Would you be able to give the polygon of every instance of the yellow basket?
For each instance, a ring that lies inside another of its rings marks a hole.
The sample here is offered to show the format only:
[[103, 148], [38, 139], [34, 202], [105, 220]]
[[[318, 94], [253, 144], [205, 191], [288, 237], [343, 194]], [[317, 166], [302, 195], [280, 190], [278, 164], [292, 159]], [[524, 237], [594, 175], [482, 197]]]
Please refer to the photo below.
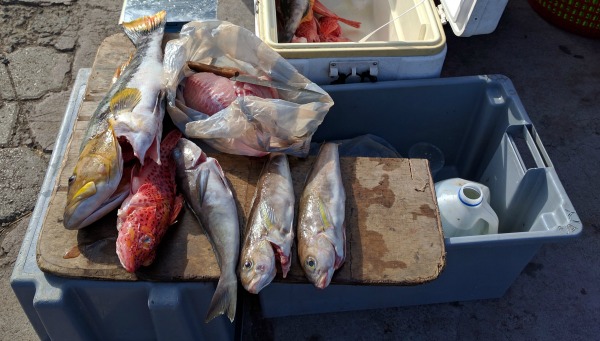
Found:
[[600, 38], [600, 0], [542, 0], [528, 0], [531, 7], [542, 17], [549, 22], [559, 27], [571, 32], [588, 37], [595, 38]]

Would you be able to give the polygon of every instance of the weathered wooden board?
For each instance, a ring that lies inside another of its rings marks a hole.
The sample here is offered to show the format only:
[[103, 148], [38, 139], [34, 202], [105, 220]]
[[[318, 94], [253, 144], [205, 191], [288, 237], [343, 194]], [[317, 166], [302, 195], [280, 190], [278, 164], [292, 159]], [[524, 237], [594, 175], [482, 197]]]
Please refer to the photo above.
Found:
[[[406, 285], [423, 283], [437, 278], [445, 263], [444, 244], [433, 185], [426, 159], [341, 158], [342, 173], [347, 196], [346, 209], [347, 241], [348, 254], [344, 265], [334, 275], [333, 283]], [[66, 198], [67, 182], [76, 162], [83, 133], [94, 110], [108, 88], [114, 71], [118, 65], [127, 59], [133, 48], [123, 34], [108, 37], [100, 46], [94, 65], [84, 101], [79, 111], [77, 119], [39, 237], [37, 259], [41, 270], [60, 276], [108, 280], [207, 281], [218, 280], [219, 269], [211, 246], [202, 228], [186, 208], [164, 238], [159, 248], [156, 260], [153, 265], [141, 269], [135, 274], [127, 273], [120, 265], [115, 251], [116, 231], [116, 211], [90, 226], [78, 231], [67, 231], [61, 223]], [[219, 161], [227, 176], [237, 200], [241, 234], [243, 231], [258, 178], [265, 159], [222, 154], [214, 155]], [[289, 157], [297, 199], [301, 193], [304, 180], [314, 160]], [[277, 276], [276, 281], [307, 282], [297, 261], [294, 247], [292, 268], [286, 279]]]

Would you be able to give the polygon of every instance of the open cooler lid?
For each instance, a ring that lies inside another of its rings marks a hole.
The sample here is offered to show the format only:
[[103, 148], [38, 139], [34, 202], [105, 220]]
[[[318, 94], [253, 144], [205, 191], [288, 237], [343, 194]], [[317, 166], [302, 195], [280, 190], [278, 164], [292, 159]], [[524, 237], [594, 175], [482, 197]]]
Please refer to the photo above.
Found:
[[506, 6], [508, 0], [440, 0], [440, 4], [438, 8], [443, 22], [448, 21], [453, 31], [457, 36], [466, 37], [474, 35], [487, 34], [494, 31]]

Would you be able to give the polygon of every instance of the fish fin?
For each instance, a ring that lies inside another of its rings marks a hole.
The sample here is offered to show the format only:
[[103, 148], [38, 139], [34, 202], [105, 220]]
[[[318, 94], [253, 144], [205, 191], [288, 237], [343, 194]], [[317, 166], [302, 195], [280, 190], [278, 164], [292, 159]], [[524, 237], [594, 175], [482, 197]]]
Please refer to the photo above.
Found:
[[197, 185], [200, 190], [199, 189], [199, 194], [200, 198], [199, 198], [201, 205], [204, 203], [205, 192], [206, 192], [210, 175], [210, 170], [206, 169], [202, 169], [199, 173], [199, 175], [197, 179]]
[[327, 232], [329, 230], [333, 230], [333, 226], [331, 222], [332, 221], [330, 213], [326, 206], [321, 198], [317, 198], [318, 204], [318, 206], [320, 215], [323, 225], [323, 232]]
[[260, 204], [260, 215], [261, 215], [264, 226], [269, 232], [270, 235], [273, 230], [273, 227], [277, 225], [278, 220], [272, 207], [268, 205], [266, 201], [262, 201]]
[[345, 225], [342, 226], [342, 236], [337, 236], [335, 226], [331, 223], [332, 219], [331, 215], [329, 211], [325, 206], [322, 200], [319, 197], [318, 202], [319, 208], [322, 220], [323, 220], [323, 228], [322, 235], [331, 243], [334, 248], [336, 254], [336, 258], [334, 267], [337, 269], [343, 263], [345, 256], [346, 244], [346, 236]]
[[238, 286], [236, 276], [233, 280], [226, 276], [221, 276], [218, 282], [217, 286], [210, 303], [205, 321], [207, 323], [217, 316], [226, 313], [230, 321], [233, 322], [236, 314], [237, 298], [237, 290]]
[[131, 111], [141, 100], [142, 94], [138, 89], [134, 88], [125, 88], [114, 95], [110, 101], [109, 107], [111, 112], [115, 114], [126, 111]]
[[134, 55], [135, 54], [131, 53], [130, 56], [127, 61], [126, 61], [120, 66], [116, 69], [112, 79], [112, 84], [116, 83], [117, 81], [123, 73], [132, 60]]
[[152, 33], [159, 30], [164, 30], [166, 23], [166, 11], [162, 10], [163, 11], [158, 12], [153, 15], [140, 17], [130, 22], [123, 23], [123, 27], [126, 34], [130, 39], [137, 47], [139, 43], [144, 40], [143, 38]]
[[182, 195], [177, 195], [174, 201], [174, 205], [172, 211], [171, 210], [170, 225], [171, 225], [175, 223], [179, 214], [183, 207], [184, 201]]

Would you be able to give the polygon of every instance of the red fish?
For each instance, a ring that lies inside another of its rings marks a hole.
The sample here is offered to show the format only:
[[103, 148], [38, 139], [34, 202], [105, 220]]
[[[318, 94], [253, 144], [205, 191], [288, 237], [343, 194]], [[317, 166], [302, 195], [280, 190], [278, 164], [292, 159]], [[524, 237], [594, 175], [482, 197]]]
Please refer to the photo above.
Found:
[[339, 24], [341, 22], [356, 28], [360, 28], [361, 22], [346, 19], [338, 16], [326, 7], [318, 0], [310, 0], [309, 8], [305, 16], [302, 19], [291, 42], [299, 43], [314, 42], [349, 42], [350, 40], [342, 35], [342, 30]]
[[352, 27], [359, 28], [360, 28], [361, 24], [360, 22], [347, 19], [340, 17], [334, 13], [326, 7], [318, 0], [314, 0], [314, 3], [312, 7], [313, 12], [322, 16], [335, 18], [335, 19], [344, 23]]
[[172, 151], [182, 135], [177, 129], [167, 135], [163, 140], [160, 147], [160, 165], [148, 157], [142, 167], [134, 169], [131, 182], [131, 191], [118, 211], [117, 218], [118, 237], [116, 244], [116, 251], [122, 266], [129, 272], [134, 272], [141, 266], [149, 266], [155, 258], [157, 247], [169, 226], [174, 223], [183, 205], [183, 197], [176, 193], [176, 184], [175, 179], [176, 165], [172, 155]]

